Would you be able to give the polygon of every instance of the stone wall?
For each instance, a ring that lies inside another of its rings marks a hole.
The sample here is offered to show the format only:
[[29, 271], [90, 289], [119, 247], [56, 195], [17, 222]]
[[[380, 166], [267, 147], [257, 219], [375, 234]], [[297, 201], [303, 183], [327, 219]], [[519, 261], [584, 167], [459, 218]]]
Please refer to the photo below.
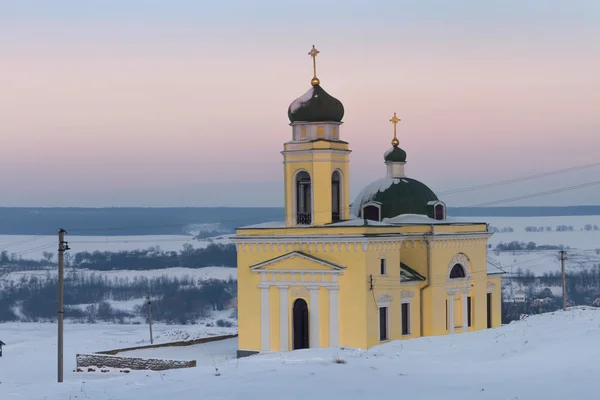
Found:
[[138, 370], [152, 370], [156, 371], [173, 369], [196, 367], [196, 360], [189, 361], [179, 360], [155, 359], [148, 358], [126, 357], [97, 354], [76, 354], [76, 362], [77, 368], [90, 367], [104, 367], [125, 369]]
[[237, 334], [233, 334], [229, 335], [215, 336], [191, 340], [171, 342], [149, 345], [133, 347], [116, 349], [96, 352], [95, 354], [100, 354], [115, 355], [121, 352], [136, 350], [167, 347], [172, 347], [187, 346], [201, 344], [210, 342], [223, 340], [236, 337], [239, 335]]

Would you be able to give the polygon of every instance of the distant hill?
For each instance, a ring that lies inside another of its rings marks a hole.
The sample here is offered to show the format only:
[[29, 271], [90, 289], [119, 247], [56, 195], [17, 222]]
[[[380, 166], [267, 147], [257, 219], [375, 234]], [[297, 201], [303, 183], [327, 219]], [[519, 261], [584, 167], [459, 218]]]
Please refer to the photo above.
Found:
[[[99, 235], [103, 236], [128, 235], [210, 234], [212, 231], [216, 234], [231, 233], [236, 227], [274, 220], [282, 220], [284, 216], [284, 208], [259, 208], [243, 207], [227, 208], [223, 207], [155, 208], [130, 207], [100, 208], [10, 208], [0, 208], [0, 234], [11, 235], [46, 235], [55, 234], [59, 228], [64, 228], [72, 235]], [[485, 216], [508, 217], [600, 215], [600, 206], [568, 206], [564, 207], [487, 207], [483, 208], [463, 207], [448, 207], [448, 216], [484, 217]]]

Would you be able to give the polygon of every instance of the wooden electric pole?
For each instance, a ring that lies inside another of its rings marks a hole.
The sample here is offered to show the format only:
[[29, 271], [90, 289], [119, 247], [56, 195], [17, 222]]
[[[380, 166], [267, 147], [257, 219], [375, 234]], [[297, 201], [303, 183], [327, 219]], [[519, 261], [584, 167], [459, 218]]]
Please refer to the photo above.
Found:
[[561, 250], [560, 253], [561, 264], [562, 278], [562, 295], [563, 311], [566, 311], [566, 282], [565, 265], [564, 250]]
[[151, 304], [150, 297], [148, 294], [146, 297], [147, 301], [148, 313], [149, 329], [150, 333], [150, 341], [152, 345], [153, 343], [152, 324], [151, 308]]
[[63, 308], [63, 293], [64, 271], [64, 252], [69, 249], [66, 241], [65, 243], [64, 237], [67, 230], [61, 229], [59, 230], [58, 257], [58, 347], [58, 375], [57, 379], [59, 383], [63, 381], [63, 319], [64, 315]]

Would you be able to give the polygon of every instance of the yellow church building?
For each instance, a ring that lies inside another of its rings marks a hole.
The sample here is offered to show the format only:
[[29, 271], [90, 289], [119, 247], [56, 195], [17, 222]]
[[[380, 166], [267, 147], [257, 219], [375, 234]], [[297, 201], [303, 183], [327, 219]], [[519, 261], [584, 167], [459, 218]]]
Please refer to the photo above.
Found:
[[350, 205], [349, 143], [342, 140], [343, 105], [322, 88], [316, 74], [315, 56], [319, 53], [314, 47], [309, 54], [313, 59], [314, 76], [309, 91], [291, 103], [288, 110], [292, 136], [283, 149], [285, 200], [285, 221], [266, 223], [238, 228], [233, 240], [237, 247], [238, 265], [238, 357], [262, 353], [335, 346], [346, 346], [366, 349], [389, 341], [424, 336], [453, 334], [501, 326], [501, 272], [488, 270], [487, 241], [491, 235], [485, 222], [463, 222], [446, 217], [446, 205], [423, 183], [405, 175], [406, 152], [400, 148], [396, 134], [397, 116], [392, 117], [394, 135], [391, 148], [384, 153], [386, 174], [363, 189]]

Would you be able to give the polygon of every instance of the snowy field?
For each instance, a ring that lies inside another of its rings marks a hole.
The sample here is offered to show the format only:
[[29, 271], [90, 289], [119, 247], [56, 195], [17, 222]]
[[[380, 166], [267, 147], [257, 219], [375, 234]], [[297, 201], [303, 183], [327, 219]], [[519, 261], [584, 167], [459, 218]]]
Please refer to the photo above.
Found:
[[[6, 385], [11, 383], [17, 386], [56, 380], [57, 324], [19, 323], [0, 323], [0, 338], [6, 345], [3, 349], [3, 357], [0, 357], [0, 399], [5, 400]], [[89, 375], [80, 380], [81, 376], [75, 373], [75, 354], [130, 347], [149, 345], [149, 329], [147, 325], [135, 325], [97, 324], [90, 325], [66, 323], [64, 337], [64, 367], [65, 381], [86, 380]], [[153, 324], [154, 343], [163, 343], [182, 340], [190, 340], [212, 336], [236, 334], [237, 328], [208, 327], [201, 325], [175, 325]], [[195, 350], [188, 356], [181, 350], [189, 347], [174, 348], [172, 355], [166, 358], [190, 360], [195, 358], [199, 363], [212, 364], [213, 356], [217, 359], [235, 358], [235, 351], [237, 347], [237, 338], [227, 340], [228, 347], [217, 341], [192, 347], [204, 346], [202, 352]], [[135, 351], [122, 353], [127, 356], [138, 356]], [[31, 400], [44, 397], [23, 397]]]
[[[558, 250], [552, 250], [503, 252], [496, 254], [493, 250], [499, 242], [508, 243], [513, 241], [526, 242], [533, 242], [537, 245], [561, 245], [571, 248], [566, 250], [565, 263], [567, 271], [580, 269], [584, 267], [590, 268], [595, 264], [600, 264], [600, 254], [596, 254], [600, 246], [600, 231], [586, 231], [584, 227], [588, 224], [600, 226], [600, 216], [589, 216], [530, 217], [464, 217], [455, 219], [465, 221], [483, 221], [500, 230], [511, 227], [514, 232], [495, 232], [488, 242], [493, 246], [488, 252], [489, 259], [510, 274], [516, 273], [518, 269], [529, 270], [536, 275], [541, 275], [546, 272], [560, 271], [561, 266]], [[537, 232], [526, 232], [525, 228], [529, 226], [538, 227], [550, 227], [553, 231]], [[560, 225], [572, 226], [574, 231], [557, 232], [556, 227]]]
[[[516, 273], [518, 268], [531, 270], [536, 276], [547, 272], [560, 270], [560, 262], [557, 250], [503, 252], [496, 255], [493, 249], [498, 243], [516, 241], [528, 243], [532, 241], [539, 245], [563, 245], [571, 248], [567, 250], [566, 261], [567, 270], [590, 266], [600, 263], [600, 242], [600, 230], [585, 231], [586, 224], [600, 226], [600, 216], [524, 217], [460, 217], [455, 220], [465, 221], [486, 222], [497, 229], [512, 228], [514, 232], [496, 232], [489, 241], [492, 246], [488, 254], [490, 260], [509, 273]], [[156, 236], [67, 236], [71, 249], [69, 253], [73, 255], [79, 251], [113, 251], [143, 249], [159, 246], [161, 250], [180, 251], [186, 243], [196, 248], [203, 248], [212, 243], [231, 243], [228, 235], [205, 239], [195, 239], [191, 236], [160, 235]], [[56, 236], [20, 236], [0, 235], [0, 250], [25, 258], [42, 259], [44, 251], [56, 254]], [[237, 278], [235, 269], [213, 267], [201, 269], [175, 268], [147, 271], [124, 271], [96, 272], [114, 278], [115, 276], [133, 279], [137, 276], [154, 277], [166, 275], [171, 276], [188, 276], [197, 279], [215, 278], [220, 279]], [[0, 270], [0, 285], [20, 279], [24, 272], [16, 272], [6, 275]], [[551, 227], [552, 231], [536, 232], [525, 232], [527, 226], [542, 227]], [[26, 271], [28, 275], [46, 276], [48, 270]], [[558, 225], [573, 226], [573, 231], [560, 232], [555, 230]], [[85, 274], [93, 271], [78, 270]]]
[[[110, 251], [115, 252], [127, 250], [146, 249], [153, 247], [158, 247], [164, 251], [181, 251], [184, 244], [189, 244], [196, 248], [204, 248], [213, 243], [220, 243], [224, 244], [231, 243], [229, 239], [230, 235], [217, 236], [212, 238], [195, 239], [192, 235], [154, 235], [132, 236], [86, 236], [66, 235], [65, 239], [71, 249], [69, 253], [74, 254], [78, 252]], [[9, 254], [14, 254], [23, 258], [42, 260], [44, 251], [53, 253], [56, 258], [58, 235], [0, 235], [0, 252], [5, 251]]]
[[[142, 276], [149, 279], [155, 278], [159, 278], [164, 276], [182, 278], [186, 277], [194, 280], [219, 279], [224, 280], [233, 279], [237, 279], [237, 269], [229, 267], [215, 267], [193, 268], [176, 267], [170, 268], [141, 271], [137, 270], [121, 270], [101, 271], [77, 268], [65, 268], [65, 279], [68, 279], [71, 275], [75, 274], [81, 277], [88, 277], [92, 275], [106, 277], [110, 280], [117, 278], [129, 280], [131, 283], [137, 278]], [[0, 275], [0, 289], [5, 285], [17, 284], [25, 277], [37, 277], [41, 279], [57, 276], [57, 268], [52, 268], [36, 270], [14, 271]]]
[[[4, 357], [0, 358], [0, 398], [5, 399], [51, 400], [76, 399], [105, 400], [226, 399], [255, 398], [266, 399], [385, 399], [401, 393], [402, 397], [414, 399], [483, 400], [569, 399], [590, 400], [598, 398], [597, 361], [600, 356], [600, 311], [595, 309], [571, 309], [566, 311], [533, 316], [500, 328], [470, 333], [393, 342], [365, 351], [353, 349], [316, 349], [274, 354], [227, 361], [224, 356], [213, 364], [201, 364], [196, 368], [158, 372], [134, 371], [130, 374], [108, 373], [73, 373], [74, 354], [135, 343], [144, 333], [142, 327], [107, 325], [84, 326], [68, 325], [66, 332], [65, 383], [56, 383], [55, 325], [9, 324], [0, 325], [0, 338], [7, 343]], [[207, 352], [222, 353], [235, 341], [228, 341], [221, 349], [207, 348]], [[164, 356], [179, 356], [179, 348], [163, 352]]]

